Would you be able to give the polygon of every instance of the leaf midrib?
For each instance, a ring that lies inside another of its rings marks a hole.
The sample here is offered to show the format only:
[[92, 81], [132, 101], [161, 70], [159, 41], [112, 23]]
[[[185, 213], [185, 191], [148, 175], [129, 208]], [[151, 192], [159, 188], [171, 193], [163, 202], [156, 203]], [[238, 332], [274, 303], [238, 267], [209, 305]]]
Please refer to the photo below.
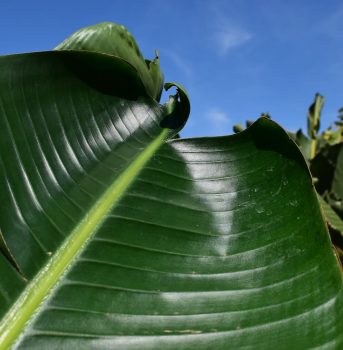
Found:
[[139, 173], [167, 138], [168, 133], [168, 129], [163, 129], [161, 133], [147, 146], [115, 180], [88, 211], [60, 247], [32, 281], [28, 285], [15, 303], [0, 322], [0, 350], [8, 349], [13, 344], [42, 303], [57, 285], [60, 279], [73, 264], [84, 249], [90, 240], [101, 226], [109, 213], [135, 179]]

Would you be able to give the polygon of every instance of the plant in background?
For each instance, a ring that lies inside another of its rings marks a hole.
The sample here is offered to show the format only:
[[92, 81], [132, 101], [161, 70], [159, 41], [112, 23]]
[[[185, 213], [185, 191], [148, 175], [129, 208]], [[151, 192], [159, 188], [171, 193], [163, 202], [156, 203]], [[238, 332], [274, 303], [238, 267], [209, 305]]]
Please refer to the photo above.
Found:
[[[186, 91], [177, 83], [164, 84], [166, 89], [176, 86], [176, 93], [164, 104], [159, 103], [164, 80], [157, 59], [145, 60], [133, 38], [124, 27], [109, 22], [82, 29], [67, 39], [53, 51], [0, 57], [0, 277], [0, 349], [185, 349], [341, 349], [343, 345], [343, 280], [339, 263], [332, 251], [328, 233], [306, 163], [299, 149], [282, 128], [265, 116], [241, 133], [227, 137], [174, 139], [188, 118], [190, 107]], [[320, 146], [315, 134], [311, 140], [312, 150]]]
[[[331, 125], [320, 134], [319, 134], [321, 114], [324, 104], [324, 97], [319, 94], [316, 94], [314, 101], [309, 108], [307, 118], [307, 135], [300, 129], [294, 133], [288, 131], [289, 136], [296, 142], [307, 162], [312, 175], [315, 187], [319, 195], [319, 199], [330, 233], [332, 241], [341, 260], [343, 263], [343, 114], [342, 116], [343, 109], [339, 110], [338, 120]], [[243, 130], [242, 125], [235, 125], [233, 129], [236, 133]], [[247, 127], [251, 125], [252, 121], [248, 120], [246, 123]]]

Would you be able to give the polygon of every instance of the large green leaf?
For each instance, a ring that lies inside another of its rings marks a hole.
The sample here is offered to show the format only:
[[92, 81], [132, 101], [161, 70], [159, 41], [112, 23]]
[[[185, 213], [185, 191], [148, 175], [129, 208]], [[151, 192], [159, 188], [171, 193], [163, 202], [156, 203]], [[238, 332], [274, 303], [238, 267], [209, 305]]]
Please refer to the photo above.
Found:
[[[134, 69], [123, 60], [98, 54], [69, 52], [51, 52], [46, 53], [11, 56], [0, 58], [1, 76], [0, 122], [3, 133], [1, 140], [1, 197], [6, 204], [0, 214], [0, 222], [3, 239], [2, 250], [23, 277], [18, 275], [13, 280], [14, 285], [6, 284], [0, 306], [0, 314], [4, 314], [19, 292], [17, 285], [36, 276], [69, 233], [80, 230], [78, 222], [88, 223], [89, 210], [108, 186], [117, 179], [122, 187], [131, 182], [125, 178], [121, 184], [116, 175], [135, 166], [131, 159], [140, 160], [137, 156], [146, 145], [153, 145], [167, 133], [161, 130], [159, 124], [165, 109], [144, 95], [145, 91]], [[65, 244], [71, 244], [72, 235]], [[117, 189], [113, 195], [120, 195]], [[8, 266], [1, 269], [9, 270]]]
[[161, 106], [147, 95], [139, 74], [131, 65], [116, 57], [98, 53], [56, 52], [0, 57], [0, 194], [2, 201], [0, 224], [3, 237], [0, 258], [0, 349], [198, 349], [340, 349], [343, 345], [343, 308], [342, 275], [337, 261], [332, 252], [327, 231], [306, 164], [299, 150], [282, 129], [270, 120], [262, 118], [243, 133], [228, 137], [168, 140], [185, 121], [188, 105], [184, 108], [177, 97], [171, 99], [168, 106]]

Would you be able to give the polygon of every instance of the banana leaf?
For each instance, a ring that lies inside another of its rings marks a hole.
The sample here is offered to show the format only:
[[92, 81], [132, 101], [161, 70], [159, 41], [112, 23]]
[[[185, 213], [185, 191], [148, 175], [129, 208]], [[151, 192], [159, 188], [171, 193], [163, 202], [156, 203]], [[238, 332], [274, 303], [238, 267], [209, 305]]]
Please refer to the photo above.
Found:
[[135, 67], [124, 59], [106, 53], [73, 50], [57, 51], [0, 57], [0, 226], [1, 230], [0, 279], [0, 349], [181, 349], [340, 349], [343, 345], [343, 279], [339, 263], [332, 251], [328, 233], [306, 163], [298, 148], [283, 129], [267, 118], [261, 118], [248, 129], [236, 135], [224, 137], [173, 139], [188, 118], [189, 108], [187, 96], [178, 84], [176, 94], [164, 105], [159, 104]]

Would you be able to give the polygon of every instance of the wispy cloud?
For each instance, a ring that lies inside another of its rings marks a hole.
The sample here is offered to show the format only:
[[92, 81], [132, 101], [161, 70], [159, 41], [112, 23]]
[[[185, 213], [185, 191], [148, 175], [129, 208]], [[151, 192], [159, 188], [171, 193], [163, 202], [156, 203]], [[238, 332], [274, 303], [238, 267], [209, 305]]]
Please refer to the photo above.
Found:
[[230, 132], [231, 123], [232, 123], [227, 113], [223, 112], [220, 108], [214, 107], [210, 109], [209, 109], [205, 116], [207, 120], [209, 127], [209, 128], [208, 132], [214, 135], [220, 135], [229, 134]]
[[178, 54], [175, 52], [170, 50], [166, 50], [162, 52], [164, 53], [163, 54], [170, 59], [175, 66], [184, 74], [189, 78], [192, 74], [192, 68], [190, 64]]
[[[211, 30], [210, 38], [219, 55], [226, 55], [232, 50], [245, 44], [253, 38], [253, 33], [248, 29], [246, 21], [240, 16], [231, 17], [228, 14], [229, 9], [227, 3], [220, 1], [213, 1], [208, 6], [210, 23], [210, 32]], [[234, 10], [233, 13], [237, 13]]]
[[220, 54], [224, 55], [228, 53], [232, 49], [242, 45], [249, 41], [253, 37], [252, 33], [237, 25], [231, 24], [227, 22], [223, 23], [216, 28], [214, 35], [214, 40]]

